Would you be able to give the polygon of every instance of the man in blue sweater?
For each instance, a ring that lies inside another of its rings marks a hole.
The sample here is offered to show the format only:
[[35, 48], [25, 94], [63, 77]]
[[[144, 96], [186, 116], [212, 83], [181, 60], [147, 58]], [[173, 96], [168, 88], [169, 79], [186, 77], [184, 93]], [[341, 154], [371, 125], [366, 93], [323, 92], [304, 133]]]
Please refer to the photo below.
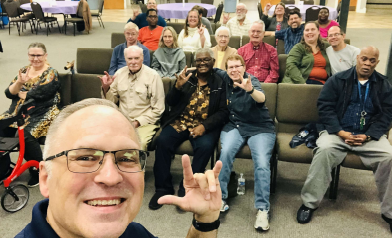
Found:
[[[146, 26], [148, 26], [148, 23], [146, 19], [146, 13], [143, 13], [139, 14], [139, 12], [135, 11], [134, 10], [134, 14], [128, 21], [128, 23], [131, 22], [135, 23], [139, 28], [140, 29]], [[149, 9], [153, 9], [157, 10], [157, 5], [155, 0], [149, 0], [147, 4], [147, 10]], [[160, 16], [158, 16], [158, 21], [157, 25], [160, 26], [165, 27], [166, 25], [166, 21]]]
[[301, 15], [298, 11], [293, 11], [289, 13], [289, 22], [288, 20], [289, 27], [285, 29], [275, 32], [271, 33], [275, 35], [276, 39], [279, 39], [284, 41], [285, 54], [289, 54], [290, 51], [293, 47], [295, 45], [301, 41], [303, 34], [304, 29], [304, 25], [301, 25], [302, 20]]

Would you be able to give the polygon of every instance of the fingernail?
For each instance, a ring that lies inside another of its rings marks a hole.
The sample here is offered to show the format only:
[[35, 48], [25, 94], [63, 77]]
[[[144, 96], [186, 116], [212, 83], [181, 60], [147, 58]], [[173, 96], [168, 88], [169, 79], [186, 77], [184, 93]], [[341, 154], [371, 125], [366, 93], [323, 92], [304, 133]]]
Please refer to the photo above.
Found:
[[211, 186], [210, 189], [211, 192], [216, 192], [216, 186]]

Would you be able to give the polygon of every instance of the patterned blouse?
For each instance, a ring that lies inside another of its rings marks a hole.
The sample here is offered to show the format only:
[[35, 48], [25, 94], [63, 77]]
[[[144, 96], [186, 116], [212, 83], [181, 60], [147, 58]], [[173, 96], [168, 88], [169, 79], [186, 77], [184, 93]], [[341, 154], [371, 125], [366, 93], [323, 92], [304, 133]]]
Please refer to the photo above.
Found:
[[186, 107], [184, 111], [181, 115], [180, 118], [175, 120], [171, 125], [178, 133], [182, 132], [190, 128], [194, 128], [201, 124], [206, 118], [207, 120], [210, 93], [210, 89], [208, 84], [203, 86], [198, 86], [197, 89], [192, 95], [189, 103]]
[[[6, 97], [13, 100], [10, 107], [7, 111], [0, 115], [0, 120], [6, 119], [15, 116], [18, 108], [25, 100], [34, 99], [33, 108], [28, 110], [28, 114], [25, 119], [24, 129], [30, 133], [33, 137], [38, 138], [46, 135], [49, 127], [52, 122], [60, 112], [59, 108], [60, 102], [60, 82], [58, 79], [58, 71], [50, 67], [41, 74], [41, 75], [31, 79], [23, 85], [20, 91], [23, 92], [27, 92], [26, 99], [22, 99], [17, 95], [11, 94], [8, 87], [5, 91]], [[21, 68], [22, 73], [26, 73], [28, 66]], [[16, 76], [12, 81], [10, 85], [16, 82], [19, 76]], [[16, 122], [9, 127], [17, 128]]]

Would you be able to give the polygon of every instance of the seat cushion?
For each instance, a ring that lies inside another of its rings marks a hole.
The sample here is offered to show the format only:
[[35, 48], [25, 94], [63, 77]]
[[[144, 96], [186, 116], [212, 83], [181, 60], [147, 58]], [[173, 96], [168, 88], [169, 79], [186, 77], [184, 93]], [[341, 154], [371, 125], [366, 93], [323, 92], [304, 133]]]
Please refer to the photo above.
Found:
[[312, 160], [313, 155], [312, 154], [312, 150], [308, 148], [305, 144], [300, 145], [294, 148], [290, 148], [289, 144], [292, 138], [295, 134], [296, 133], [277, 133], [276, 147], [278, 158], [278, 160], [282, 161], [300, 163], [306, 163], [310, 164]]
[[47, 22], [57, 21], [57, 18], [55, 17], [46, 17], [44, 18], [46, 23]]
[[341, 164], [343, 167], [356, 169], [365, 170], [371, 170], [371, 168], [367, 168], [362, 162], [359, 156], [357, 155], [352, 153], [348, 153], [348, 154], [342, 164]]
[[68, 22], [74, 23], [79, 22], [84, 22], [83, 18], [65, 18], [65, 21]]
[[[190, 156], [193, 156], [193, 148], [189, 140], [188, 140], [184, 142], [177, 148], [175, 155], [176, 154], [177, 154], [181, 155], [186, 154]], [[148, 151], [154, 151], [156, 148], [156, 142], [158, 137], [162, 131], [162, 128], [159, 129], [159, 130], [152, 139], [151, 143], [148, 146]]]

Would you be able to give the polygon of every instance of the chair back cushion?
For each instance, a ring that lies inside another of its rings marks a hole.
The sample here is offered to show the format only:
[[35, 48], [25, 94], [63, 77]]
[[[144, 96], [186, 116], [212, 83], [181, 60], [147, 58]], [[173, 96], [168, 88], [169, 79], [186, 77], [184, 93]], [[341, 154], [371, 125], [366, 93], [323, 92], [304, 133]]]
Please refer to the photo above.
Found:
[[71, 83], [72, 75], [70, 74], [66, 74], [60, 73], [58, 76], [61, 86], [60, 91], [60, 96], [61, 100], [60, 105], [61, 108], [68, 105], [72, 103], [71, 87]]
[[277, 93], [278, 85], [274, 83], [261, 83], [261, 86], [265, 94], [266, 98], [266, 106], [268, 109], [270, 116], [274, 122], [275, 118], [276, 111]]
[[284, 54], [280, 54], [278, 55], [279, 67], [279, 76], [278, 83], [282, 82], [283, 79], [285, 74], [286, 68], [286, 63], [288, 55]]
[[14, 1], [10, 2], [6, 1], [8, 2], [4, 2], [4, 6], [6, 13], [7, 11], [8, 17], [18, 17], [19, 15], [18, 10], [18, 6], [17, 2]]
[[215, 23], [216, 23], [220, 22], [221, 14], [222, 16], [223, 7], [223, 3], [221, 2], [218, 6], [215, 17], [214, 22]]
[[108, 71], [110, 64], [113, 49], [109, 48], [78, 48], [77, 50], [76, 69], [78, 73], [87, 74], [98, 74], [102, 75], [104, 71]]
[[101, 82], [99, 78], [97, 76], [99, 75], [91, 74], [82, 74], [78, 73], [73, 75], [72, 80], [71, 88], [72, 102], [73, 103], [80, 101], [87, 98], [101, 98]]
[[111, 38], [111, 48], [115, 48], [116, 46], [125, 42], [126, 40], [125, 35], [124, 37], [124, 33], [112, 33]]
[[169, 22], [168, 21], [167, 26], [170, 26], [174, 28], [177, 34], [180, 34], [181, 30], [185, 29], [184, 28], [184, 23], [173, 22]]
[[306, 11], [305, 18], [306, 22], [310, 21], [314, 21], [318, 20], [318, 15], [320, 11], [320, 7], [316, 6], [313, 6], [309, 8]]

